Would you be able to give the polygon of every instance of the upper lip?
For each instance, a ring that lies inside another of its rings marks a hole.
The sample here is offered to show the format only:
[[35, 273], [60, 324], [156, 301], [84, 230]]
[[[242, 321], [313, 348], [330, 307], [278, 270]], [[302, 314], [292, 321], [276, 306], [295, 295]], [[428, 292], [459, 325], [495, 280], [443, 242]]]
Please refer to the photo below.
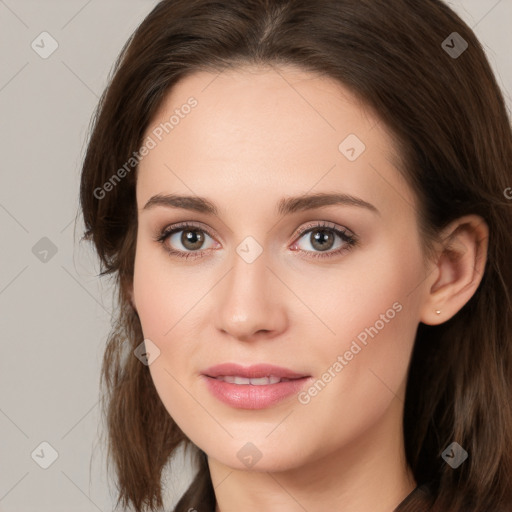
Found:
[[295, 372], [289, 369], [269, 364], [259, 364], [246, 367], [233, 363], [225, 363], [213, 366], [203, 371], [204, 375], [215, 378], [222, 376], [236, 376], [248, 378], [259, 378], [272, 376], [289, 379], [294, 379], [307, 377], [308, 375]]

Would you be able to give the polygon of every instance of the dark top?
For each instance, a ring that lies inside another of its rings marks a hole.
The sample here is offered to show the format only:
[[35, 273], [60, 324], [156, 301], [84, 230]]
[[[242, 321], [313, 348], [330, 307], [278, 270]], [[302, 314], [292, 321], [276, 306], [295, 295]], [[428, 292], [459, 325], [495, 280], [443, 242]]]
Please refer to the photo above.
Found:
[[432, 495], [430, 487], [427, 483], [422, 485], [418, 485], [392, 512], [427, 512], [430, 508], [429, 504], [432, 499]]

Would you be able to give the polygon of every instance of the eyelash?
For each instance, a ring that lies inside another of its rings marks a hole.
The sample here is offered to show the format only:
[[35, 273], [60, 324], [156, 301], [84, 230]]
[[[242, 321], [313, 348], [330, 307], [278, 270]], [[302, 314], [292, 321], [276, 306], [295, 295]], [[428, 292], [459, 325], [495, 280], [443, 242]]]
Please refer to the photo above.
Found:
[[[295, 240], [299, 240], [303, 235], [309, 232], [319, 230], [325, 230], [333, 232], [341, 238], [346, 245], [331, 252], [319, 252], [307, 251], [300, 249], [295, 249], [299, 252], [307, 253], [308, 257], [325, 259], [337, 256], [354, 248], [358, 243], [358, 238], [346, 229], [340, 229], [330, 223], [323, 221], [322, 223], [310, 224], [301, 228], [296, 235]], [[168, 238], [177, 232], [189, 230], [202, 232], [213, 238], [209, 231], [197, 225], [186, 222], [167, 227], [155, 236], [154, 240], [162, 245], [166, 251], [172, 256], [176, 256], [184, 259], [200, 257], [209, 250], [189, 251], [187, 252], [170, 249], [165, 243]]]

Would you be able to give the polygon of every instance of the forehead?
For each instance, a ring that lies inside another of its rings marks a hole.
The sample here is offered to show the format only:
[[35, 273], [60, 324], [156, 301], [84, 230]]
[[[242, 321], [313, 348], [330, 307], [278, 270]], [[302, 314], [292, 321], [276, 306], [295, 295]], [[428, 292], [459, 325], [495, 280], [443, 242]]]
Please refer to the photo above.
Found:
[[[146, 130], [148, 135], [162, 124], [171, 121], [172, 130], [164, 130], [163, 136], [168, 135], [166, 143], [172, 144], [172, 139], [178, 139], [183, 143], [191, 142], [196, 146], [194, 154], [199, 156], [206, 148], [209, 153], [216, 148], [249, 151], [253, 154], [264, 144], [267, 152], [284, 154], [282, 142], [286, 141], [296, 151], [310, 154], [321, 138], [337, 153], [339, 138], [354, 132], [360, 139], [368, 139], [370, 130], [377, 125], [378, 119], [365, 104], [358, 100], [354, 94], [333, 79], [288, 66], [284, 68], [246, 66], [241, 68], [213, 72], [199, 71], [187, 76], [173, 86]], [[194, 108], [188, 108], [187, 104], [193, 98], [197, 104]], [[378, 130], [375, 135], [386, 137], [386, 133]], [[388, 139], [383, 145], [390, 147]], [[205, 144], [198, 144], [200, 138]], [[378, 137], [372, 137], [374, 143]]]
[[[139, 206], [153, 194], [165, 192], [193, 193], [204, 196], [239, 194], [244, 190], [271, 198], [274, 192], [281, 197], [283, 190], [290, 194], [306, 192], [316, 188], [336, 190], [371, 197], [387, 181], [393, 184], [388, 191], [387, 201], [396, 201], [396, 187], [403, 188], [399, 193], [413, 198], [396, 169], [399, 161], [391, 135], [369, 108], [340, 83], [332, 79], [292, 67], [247, 67], [218, 72], [196, 72], [182, 79], [172, 88], [148, 126], [144, 136], [153, 140], [154, 146], [141, 161], [138, 169], [137, 192]], [[386, 199], [380, 190], [381, 201]]]

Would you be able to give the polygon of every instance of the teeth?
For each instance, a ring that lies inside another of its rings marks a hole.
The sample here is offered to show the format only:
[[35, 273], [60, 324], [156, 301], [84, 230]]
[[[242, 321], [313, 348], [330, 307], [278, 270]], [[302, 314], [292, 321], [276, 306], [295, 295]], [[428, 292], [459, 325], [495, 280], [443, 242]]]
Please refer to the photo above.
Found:
[[237, 376], [220, 376], [216, 378], [225, 382], [230, 383], [241, 385], [264, 385], [275, 384], [284, 381], [291, 380], [274, 376], [265, 377], [259, 378], [248, 378]]

